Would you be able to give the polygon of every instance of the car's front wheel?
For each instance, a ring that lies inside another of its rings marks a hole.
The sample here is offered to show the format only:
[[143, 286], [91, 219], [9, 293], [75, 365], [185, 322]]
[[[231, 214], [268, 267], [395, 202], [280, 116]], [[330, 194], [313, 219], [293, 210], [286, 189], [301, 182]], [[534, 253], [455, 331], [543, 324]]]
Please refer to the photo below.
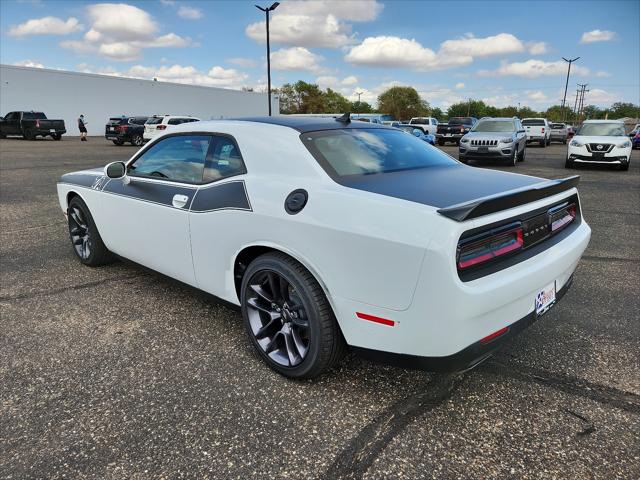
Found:
[[285, 376], [293, 378], [309, 378], [317, 376], [335, 365], [345, 353], [346, 345], [330, 305], [320, 285], [307, 269], [295, 260], [281, 253], [267, 253], [254, 260], [244, 272], [241, 289], [241, 307], [246, 330], [254, 347], [260, 356], [272, 369]]
[[518, 162], [524, 162], [526, 157], [526, 146], [527, 145], [523, 146], [522, 152], [519, 154], [518, 155]]
[[84, 201], [79, 197], [74, 197], [69, 203], [67, 216], [70, 239], [76, 255], [83, 264], [93, 267], [103, 265], [110, 262], [112, 258], [110, 253], [104, 244], [89, 210]]

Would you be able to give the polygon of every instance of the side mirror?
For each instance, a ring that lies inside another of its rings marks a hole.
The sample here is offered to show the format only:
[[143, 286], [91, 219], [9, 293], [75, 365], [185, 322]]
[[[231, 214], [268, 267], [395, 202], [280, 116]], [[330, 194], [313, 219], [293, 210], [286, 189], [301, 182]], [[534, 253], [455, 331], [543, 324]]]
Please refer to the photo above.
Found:
[[120, 179], [126, 177], [126, 165], [122, 161], [117, 161], [107, 164], [104, 169], [104, 172], [107, 177], [111, 179]]

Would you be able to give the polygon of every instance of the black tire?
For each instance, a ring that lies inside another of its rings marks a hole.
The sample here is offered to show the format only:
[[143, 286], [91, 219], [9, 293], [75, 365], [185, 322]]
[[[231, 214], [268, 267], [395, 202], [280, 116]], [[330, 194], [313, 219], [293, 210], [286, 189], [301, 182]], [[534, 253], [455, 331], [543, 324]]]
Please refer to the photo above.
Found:
[[565, 145], [567, 144], [567, 139], [566, 138], [564, 139], [563, 140], [562, 142], [564, 146]]
[[114, 140], [112, 141], [114, 145], [121, 146], [124, 144], [124, 141], [120, 140]]
[[110, 263], [113, 259], [111, 254], [104, 244], [89, 210], [85, 203], [80, 197], [76, 196], [69, 202], [68, 213], [68, 225], [70, 238], [74, 252], [80, 261], [87, 266], [96, 267]]
[[507, 166], [511, 167], [515, 167], [517, 162], [517, 158], [518, 156], [516, 151], [515, 149], [507, 160]]
[[468, 164], [468, 160], [463, 157], [460, 157], [459, 155], [459, 161], [464, 164]]
[[36, 136], [32, 129], [28, 128], [24, 130], [24, 138], [28, 140], [35, 140]]
[[268, 366], [284, 376], [292, 378], [312, 378], [328, 370], [340, 360], [346, 351], [346, 344], [329, 303], [320, 285], [305, 267], [287, 255], [275, 252], [265, 254], [255, 259], [244, 272], [241, 289], [241, 307], [246, 331], [257, 353]]
[[622, 171], [627, 171], [629, 170], [629, 166], [630, 162], [626, 162], [626, 163], [620, 165], [619, 168]]
[[445, 141], [441, 139], [437, 139], [439, 140], [437, 142], [439, 146], [443, 146], [445, 145]]
[[526, 144], [522, 150], [521, 154], [518, 155], [518, 157], [517, 161], [520, 162], [524, 162], [526, 157]]
[[546, 148], [547, 145], [546, 140], [542, 139], [539, 143], [542, 148]]
[[53, 134], [52, 136], [53, 140], [58, 141], [60, 141], [62, 137], [62, 134]]
[[0, 133], [0, 139], [5, 139], [6, 137], [6, 135], [2, 133]]
[[565, 168], [568, 169], [573, 169], [574, 167], [574, 162], [570, 160], [566, 160], [565, 163]]
[[143, 135], [134, 135], [131, 140], [131, 145], [136, 146], [141, 146], [144, 144], [144, 140], [142, 136]]

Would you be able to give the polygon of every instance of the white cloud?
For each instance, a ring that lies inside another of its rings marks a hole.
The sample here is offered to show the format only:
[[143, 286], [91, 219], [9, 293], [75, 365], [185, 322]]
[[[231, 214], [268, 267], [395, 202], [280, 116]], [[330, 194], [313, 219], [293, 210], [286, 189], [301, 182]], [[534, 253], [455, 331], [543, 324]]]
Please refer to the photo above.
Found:
[[528, 42], [526, 45], [528, 50], [530, 54], [535, 55], [541, 55], [547, 53], [549, 50], [549, 45], [545, 42]]
[[252, 59], [239, 57], [234, 57], [236, 58], [231, 58], [227, 60], [229, 63], [243, 67], [248, 68], [252, 68], [257, 66], [257, 62], [256, 61]]
[[30, 35], [66, 35], [82, 29], [82, 26], [76, 17], [69, 17], [66, 21], [56, 17], [48, 16], [37, 19], [31, 19], [24, 23], [12, 26], [8, 31], [8, 35], [16, 37], [20, 37]]
[[18, 62], [16, 62], [12, 65], [19, 66], [37, 68], [44, 68], [44, 64], [28, 59], [27, 60], [23, 60]]
[[501, 94], [485, 97], [481, 99], [484, 103], [500, 108], [512, 105], [517, 102], [521, 95], [513, 93], [515, 94]]
[[[272, 42], [301, 47], [312, 47], [335, 48], [356, 43], [355, 36], [351, 33], [352, 27], [348, 22], [365, 22], [374, 20], [383, 9], [383, 5], [376, 0], [343, 0], [339, 2], [327, 0], [315, 0], [313, 1], [290, 1], [282, 4], [273, 13], [270, 22], [270, 38]], [[261, 43], [266, 42], [265, 22], [261, 21], [248, 25], [245, 32], [250, 38]]]
[[352, 75], [344, 78], [341, 82], [342, 85], [347, 86], [352, 86], [357, 84], [358, 83], [358, 79], [356, 76]]
[[271, 65], [274, 70], [291, 71], [301, 71], [320, 72], [322, 69], [319, 64], [324, 58], [309, 51], [308, 49], [301, 47], [293, 47], [291, 48], [281, 49], [276, 51], [271, 54]]
[[177, 14], [182, 18], [191, 20], [195, 20], [199, 19], [203, 17], [202, 11], [196, 8], [191, 7], [183, 5], [179, 7]]
[[84, 34], [84, 40], [73, 40], [61, 42], [60, 46], [79, 54], [96, 54], [117, 61], [132, 61], [141, 58], [143, 50], [147, 48], [182, 48], [194, 45], [190, 38], [181, 37], [173, 32], [158, 36], [159, 27], [149, 13], [137, 7], [124, 4], [95, 4], [87, 7], [87, 15], [91, 22], [91, 28]]
[[455, 88], [458, 89], [463, 89], [465, 87], [465, 83], [461, 82], [457, 82], [459, 83], [456, 83]]
[[161, 66], [161, 67], [137, 65], [132, 66], [127, 72], [119, 73], [118, 76], [123, 76], [148, 79], [156, 78], [160, 81], [207, 86], [212, 86], [239, 89], [246, 84], [248, 77], [245, 73], [232, 69], [228, 69], [218, 66], [214, 66], [206, 73], [197, 69], [193, 66], [184, 66], [177, 64], [170, 66]]
[[[497, 70], [490, 71], [486, 70], [480, 70], [477, 75], [486, 77], [497, 76], [516, 76], [528, 78], [534, 78], [542, 76], [566, 75], [567, 71], [567, 64], [563, 61], [547, 62], [540, 60], [531, 59], [524, 62], [515, 62], [513, 63], [503, 62]], [[585, 76], [590, 73], [588, 68], [576, 65], [572, 67], [572, 74]]]
[[453, 40], [447, 40], [441, 44], [441, 53], [448, 55], [459, 55], [475, 57], [486, 57], [496, 55], [502, 55], [521, 52], [525, 50], [523, 43], [512, 34], [505, 33], [501, 33], [496, 35], [483, 38], [476, 38], [470, 35], [464, 38]]
[[539, 90], [535, 91], [526, 91], [527, 98], [535, 102], [544, 102], [548, 100], [548, 99], [547, 95], [543, 92]]
[[594, 75], [595, 77], [602, 78], [610, 77], [612, 76], [611, 73], [605, 71], [599, 70], [601, 71], [597, 71]]
[[160, 0], [160, 2], [162, 5], [169, 6], [173, 6], [177, 3], [176, 2], [175, 0]]
[[367, 37], [362, 43], [352, 48], [345, 57], [345, 61], [359, 65], [387, 68], [408, 68], [420, 71], [434, 70], [467, 64], [472, 62], [472, 57], [463, 55], [436, 54], [433, 50], [423, 47], [418, 41], [391, 36]]
[[594, 105], [598, 105], [609, 104], [620, 100], [620, 95], [613, 93], [600, 89], [591, 88], [590, 91], [585, 93], [585, 105], [593, 104]]
[[610, 41], [616, 38], [616, 33], [612, 31], [602, 30], [597, 29], [592, 31], [583, 33], [580, 42], [584, 44], [589, 43], [597, 42]]

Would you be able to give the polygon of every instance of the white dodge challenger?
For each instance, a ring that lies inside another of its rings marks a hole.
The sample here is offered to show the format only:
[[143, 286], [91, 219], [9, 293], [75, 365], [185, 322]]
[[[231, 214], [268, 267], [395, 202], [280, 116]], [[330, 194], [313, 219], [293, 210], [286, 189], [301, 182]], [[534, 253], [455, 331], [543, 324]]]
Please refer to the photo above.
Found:
[[93, 266], [105, 264], [114, 256], [124, 257], [240, 306], [249, 339], [267, 364], [285, 376], [300, 378], [316, 376], [336, 363], [348, 347], [364, 356], [399, 365], [436, 371], [454, 371], [470, 368], [488, 357], [499, 345], [533, 323], [564, 295], [590, 238], [590, 228], [582, 217], [577, 189], [578, 177], [551, 180], [466, 166], [411, 135], [392, 127], [348, 120], [348, 115], [338, 120], [281, 116], [184, 124], [150, 142], [126, 162], [114, 162], [103, 168], [64, 174], [57, 185], [60, 205], [67, 216], [71, 243], [82, 264]]

